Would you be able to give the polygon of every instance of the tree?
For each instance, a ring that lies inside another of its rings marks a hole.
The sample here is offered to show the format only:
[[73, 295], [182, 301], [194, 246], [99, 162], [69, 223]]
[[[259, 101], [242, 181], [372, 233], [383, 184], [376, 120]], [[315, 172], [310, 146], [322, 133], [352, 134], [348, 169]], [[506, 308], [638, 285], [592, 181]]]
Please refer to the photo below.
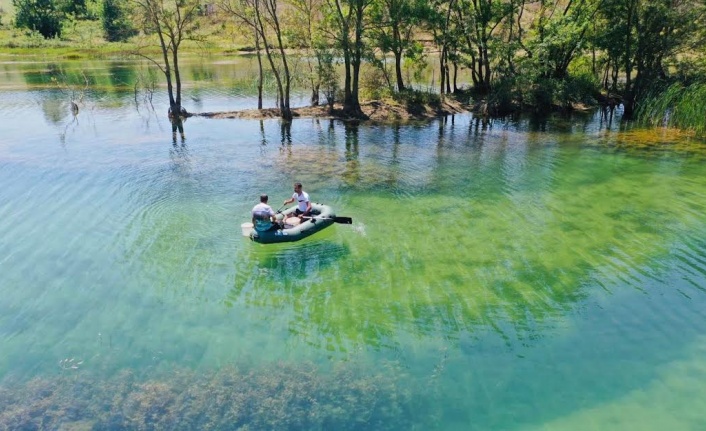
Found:
[[515, 4], [493, 0], [459, 0], [455, 9], [458, 31], [454, 34], [455, 38], [463, 40], [463, 44], [459, 43], [461, 52], [470, 58], [469, 64], [474, 88], [478, 94], [487, 94], [491, 89], [492, 66], [500, 60], [499, 55], [492, 51], [493, 44], [502, 45], [499, 33], [502, 28], [501, 24], [507, 21], [511, 23]]
[[372, 0], [327, 0], [328, 10], [327, 14], [329, 35], [333, 38], [335, 45], [343, 54], [344, 68], [344, 110], [348, 115], [359, 118], [364, 118], [359, 99], [359, 82], [361, 63], [363, 58], [364, 44], [363, 40], [365, 27], [365, 11], [370, 5]]
[[322, 0], [291, 0], [291, 4], [294, 8], [294, 13], [288, 15], [290, 20], [288, 24], [290, 39], [294, 42], [296, 47], [306, 50], [305, 61], [309, 71], [308, 77], [311, 87], [311, 102], [312, 106], [318, 106], [320, 99], [319, 94], [321, 86], [326, 74], [324, 62], [328, 59], [327, 55], [327, 48], [317, 28], [317, 24], [321, 19]]
[[703, 27], [702, 23], [706, 12], [703, 2], [699, 0], [658, 0], [649, 2], [642, 0], [605, 0], [606, 6], [601, 9], [602, 17], [606, 24], [605, 28], [611, 29], [608, 37], [598, 39], [599, 46], [608, 49], [612, 57], [619, 63], [619, 67], [625, 77], [623, 92], [624, 118], [631, 118], [640, 102], [657, 88], [664, 87], [669, 76], [669, 65], [678, 63], [680, 55], [687, 51], [700, 49], [705, 41], [702, 37]]
[[379, 48], [383, 54], [392, 52], [395, 59], [395, 74], [398, 91], [403, 91], [405, 87], [402, 72], [402, 61], [404, 56], [415, 57], [418, 52], [414, 31], [419, 28], [424, 17], [429, 14], [427, 2], [420, 0], [378, 0], [371, 5], [370, 14], [371, 27], [369, 33], [375, 47]]
[[456, 0], [434, 0], [432, 3], [433, 11], [429, 16], [427, 21], [433, 35], [435, 44], [439, 47], [439, 59], [440, 81], [439, 87], [441, 96], [450, 92], [450, 71], [448, 66], [449, 58], [455, 54], [456, 38], [453, 37], [454, 29], [453, 31], [452, 13], [455, 7]]
[[593, 0], [571, 1], [561, 3], [542, 0], [533, 24], [535, 30], [533, 37], [526, 45], [530, 57], [534, 58], [534, 66], [538, 68], [539, 73], [542, 78], [561, 80], [568, 76], [568, 68], [572, 60], [581, 53], [582, 49], [586, 46], [589, 32], [591, 25], [602, 5], [603, 0]]
[[[256, 4], [260, 2], [264, 3], [264, 14], [257, 12], [256, 15], [261, 27], [264, 30], [261, 34], [266, 53], [276, 79], [279, 95], [280, 116], [286, 120], [292, 120], [292, 114], [290, 104], [291, 78], [283, 37], [283, 33], [278, 13], [278, 0], [256, 0]], [[279, 51], [279, 61], [282, 73], [280, 74], [277, 66], [274, 61], [274, 57], [270, 51], [267, 32], [264, 31], [268, 27], [272, 30], [273, 35], [277, 43], [276, 47]]]
[[[259, 41], [261, 40], [278, 88], [278, 104], [281, 117], [286, 120], [291, 120], [292, 116], [290, 105], [291, 77], [283, 36], [283, 31], [280, 21], [277, 0], [236, 0], [232, 5], [229, 1], [222, 3], [221, 7], [244, 23], [255, 31], [255, 40], [258, 47], [258, 61], [260, 60], [259, 53]], [[273, 38], [277, 45], [271, 44]], [[272, 46], [278, 51], [273, 51]], [[260, 72], [262, 68], [260, 63]]]
[[16, 28], [25, 28], [39, 32], [45, 38], [53, 38], [61, 35], [61, 27], [63, 16], [61, 12], [57, 9], [53, 0], [12, 0], [16, 11], [15, 24]]
[[125, 41], [138, 33], [133, 24], [125, 7], [125, 3], [119, 0], [104, 0], [103, 4], [101, 20], [105, 39], [110, 42]]
[[197, 40], [196, 32], [200, 26], [197, 20], [200, 4], [199, 0], [133, 0], [144, 21], [143, 25], [146, 33], [155, 33], [158, 37], [162, 55], [161, 60], [154, 59], [144, 54], [138, 49], [137, 54], [149, 60], [159, 68], [166, 77], [170, 105], [169, 116], [184, 116], [188, 113], [181, 105], [181, 93], [182, 85], [179, 66], [179, 48], [184, 40]]
[[261, 49], [261, 41], [259, 25], [256, 19], [254, 9], [254, 4], [245, 0], [222, 0], [218, 3], [219, 8], [236, 19], [239, 31], [241, 25], [247, 27], [247, 31], [252, 30], [253, 35], [258, 66], [258, 78], [257, 82], [258, 96], [257, 109], [261, 110], [263, 107], [263, 89], [264, 73]]

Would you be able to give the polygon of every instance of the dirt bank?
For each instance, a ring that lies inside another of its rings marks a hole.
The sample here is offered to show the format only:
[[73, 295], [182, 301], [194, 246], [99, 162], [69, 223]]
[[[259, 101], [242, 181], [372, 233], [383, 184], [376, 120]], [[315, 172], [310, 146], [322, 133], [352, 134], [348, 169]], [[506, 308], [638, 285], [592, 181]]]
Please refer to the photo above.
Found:
[[[421, 104], [403, 104], [393, 101], [372, 101], [361, 103], [361, 109], [367, 118], [352, 118], [343, 111], [343, 107], [338, 104], [334, 106], [333, 110], [329, 110], [328, 106], [302, 107], [292, 109], [293, 117], [298, 118], [316, 118], [365, 121], [385, 123], [396, 122], [404, 122], [429, 119], [456, 113], [468, 112], [470, 108], [452, 99], [448, 99], [437, 105]], [[227, 118], [263, 119], [279, 117], [279, 110], [274, 108], [268, 108], [260, 110], [254, 109], [235, 111], [196, 113], [189, 115], [220, 119]]]

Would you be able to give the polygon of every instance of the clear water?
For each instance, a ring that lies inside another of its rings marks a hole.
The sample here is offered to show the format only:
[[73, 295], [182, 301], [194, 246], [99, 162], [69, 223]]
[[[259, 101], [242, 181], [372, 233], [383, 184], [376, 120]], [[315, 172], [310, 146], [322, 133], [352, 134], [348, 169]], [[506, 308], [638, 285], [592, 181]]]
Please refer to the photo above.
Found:
[[[411, 421], [422, 429], [603, 430], [690, 430], [706, 428], [706, 262], [706, 145], [674, 133], [620, 129], [597, 114], [564, 119], [495, 121], [485, 125], [469, 114], [423, 124], [400, 126], [354, 126], [328, 120], [298, 119], [287, 129], [277, 120], [218, 120], [193, 117], [184, 122], [184, 136], [172, 132], [161, 92], [154, 93], [156, 113], [135, 98], [130, 86], [107, 95], [94, 88], [85, 93], [78, 116], [71, 115], [67, 90], [26, 79], [27, 74], [47, 78], [37, 65], [4, 64], [7, 81], [0, 95], [0, 378], [17, 382], [67, 375], [109, 380], [127, 369], [144, 379], [169, 379], [173, 370], [212, 371], [233, 365], [250, 371], [278, 364], [314, 364], [317, 373], [327, 374], [338, 364], [354, 364], [360, 375], [392, 374], [399, 387], [425, 409], [401, 411], [386, 427], [405, 429]], [[332, 205], [339, 215], [353, 217], [354, 225], [337, 225], [299, 243], [266, 246], [250, 242], [239, 233], [260, 193], [267, 192], [275, 206], [291, 195], [293, 181], [301, 181], [314, 200]], [[205, 88], [201, 106], [186, 106], [191, 112], [252, 107], [253, 98], [220, 88], [218, 80], [193, 84]], [[108, 74], [112, 64], [103, 62], [95, 68]]]

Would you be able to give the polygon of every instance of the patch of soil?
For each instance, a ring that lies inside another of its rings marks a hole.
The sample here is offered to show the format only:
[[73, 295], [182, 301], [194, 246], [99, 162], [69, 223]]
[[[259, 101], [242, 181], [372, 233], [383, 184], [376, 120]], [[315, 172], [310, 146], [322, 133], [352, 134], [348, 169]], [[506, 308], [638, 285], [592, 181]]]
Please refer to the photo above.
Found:
[[[361, 109], [364, 116], [360, 117], [351, 116], [343, 110], [343, 106], [339, 104], [334, 105], [333, 109], [329, 109], [328, 105], [293, 108], [292, 113], [295, 118], [312, 118], [335, 119], [354, 121], [367, 121], [379, 123], [394, 123], [430, 119], [456, 113], [468, 112], [470, 108], [452, 99], [448, 99], [435, 106], [424, 104], [410, 104], [404, 105], [394, 101], [368, 101], [361, 104]], [[198, 113], [189, 115], [220, 119], [227, 118], [263, 119], [279, 118], [279, 109], [273, 108], [261, 109], [263, 110], [254, 109], [235, 111]]]

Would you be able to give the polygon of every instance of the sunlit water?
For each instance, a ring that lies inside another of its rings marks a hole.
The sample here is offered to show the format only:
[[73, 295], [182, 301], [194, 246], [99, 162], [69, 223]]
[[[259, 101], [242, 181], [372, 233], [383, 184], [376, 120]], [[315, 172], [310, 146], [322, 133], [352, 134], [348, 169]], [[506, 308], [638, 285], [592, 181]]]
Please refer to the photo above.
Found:
[[[129, 89], [109, 95], [86, 91], [78, 116], [71, 116], [66, 88], [28, 86], [11, 85], [0, 94], [0, 377], [17, 382], [68, 374], [109, 380], [127, 369], [144, 380], [169, 379], [174, 369], [207, 372], [233, 366], [252, 371], [275, 364], [313, 364], [317, 373], [327, 374], [338, 364], [353, 364], [361, 375], [389, 374], [420, 409], [402, 411], [384, 426], [391, 428], [502, 430], [692, 430], [706, 428], [706, 206], [706, 145], [671, 133], [622, 130], [597, 114], [564, 119], [479, 122], [469, 114], [423, 124], [400, 126], [354, 126], [328, 120], [296, 119], [289, 129], [278, 121], [190, 119], [173, 135], [162, 93], [154, 94], [155, 113]], [[299, 243], [260, 246], [241, 236], [240, 227], [262, 191], [268, 193], [275, 208], [292, 193], [292, 182], [300, 180], [315, 201], [333, 205], [338, 215], [353, 217], [354, 225], [336, 225]], [[196, 111], [252, 107], [254, 101], [212, 86]]]

